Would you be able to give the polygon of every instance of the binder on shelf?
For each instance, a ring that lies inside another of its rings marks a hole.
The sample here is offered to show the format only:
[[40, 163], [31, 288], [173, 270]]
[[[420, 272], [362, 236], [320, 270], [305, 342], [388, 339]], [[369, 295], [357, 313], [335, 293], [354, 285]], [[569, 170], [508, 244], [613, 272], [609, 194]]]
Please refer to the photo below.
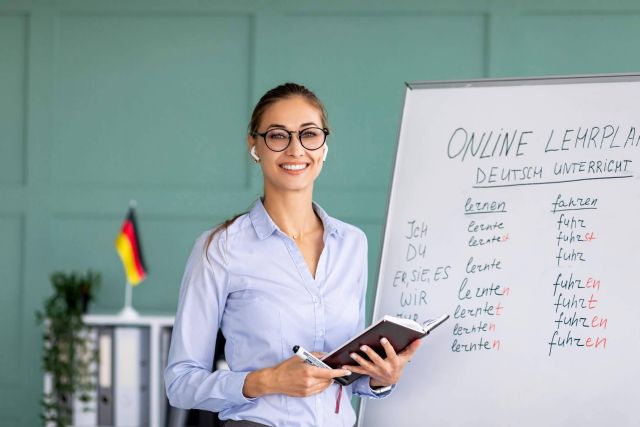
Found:
[[98, 379], [97, 420], [99, 426], [114, 426], [113, 412], [113, 404], [114, 400], [113, 391], [113, 326], [101, 326], [96, 329], [98, 329], [98, 356], [99, 360]]
[[114, 386], [114, 424], [120, 427], [140, 427], [149, 425], [149, 377], [150, 373], [149, 360], [149, 329], [145, 327], [117, 327], [114, 332], [114, 367], [115, 371]]
[[[76, 393], [73, 399], [73, 423], [74, 427], [84, 427], [95, 426], [97, 421], [98, 379], [97, 371], [98, 367], [98, 363], [94, 360], [89, 366], [89, 372], [91, 376], [91, 381], [93, 385], [92, 390], [83, 393], [88, 397], [89, 401], [83, 401], [80, 394]], [[98, 342], [98, 330], [93, 327], [87, 327], [80, 333], [82, 338], [87, 339], [87, 347], [79, 349], [77, 356], [82, 362], [87, 363], [97, 350]]]
[[168, 354], [170, 346], [171, 334], [171, 330], [168, 326], [161, 329], [160, 336], [160, 362], [159, 366], [160, 370], [159, 374], [161, 379], [159, 383], [160, 391], [159, 412], [160, 416], [159, 421], [161, 426], [166, 426], [169, 418], [170, 405], [166, 396], [164, 377], [163, 373], [168, 364]]

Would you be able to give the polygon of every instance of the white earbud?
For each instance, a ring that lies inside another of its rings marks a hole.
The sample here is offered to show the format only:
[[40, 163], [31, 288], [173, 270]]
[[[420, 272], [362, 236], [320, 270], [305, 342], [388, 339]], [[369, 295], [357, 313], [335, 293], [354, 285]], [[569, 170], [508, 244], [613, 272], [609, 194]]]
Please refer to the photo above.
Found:
[[258, 156], [256, 152], [256, 148], [255, 145], [251, 147], [250, 153], [251, 157], [255, 160], [256, 163], [259, 163], [260, 162], [260, 158]]
[[323, 156], [323, 162], [326, 161], [327, 156], [328, 152], [328, 145], [325, 144], [325, 148]]

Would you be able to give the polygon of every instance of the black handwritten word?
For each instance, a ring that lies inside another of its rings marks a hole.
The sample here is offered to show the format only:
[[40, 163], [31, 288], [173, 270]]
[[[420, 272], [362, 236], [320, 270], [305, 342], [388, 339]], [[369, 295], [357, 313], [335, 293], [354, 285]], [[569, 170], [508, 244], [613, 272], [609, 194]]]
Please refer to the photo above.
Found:
[[483, 332], [491, 331], [491, 332], [495, 331], [495, 323], [490, 323], [480, 320], [477, 324], [473, 324], [471, 327], [459, 325], [457, 322], [454, 326], [453, 331], [453, 335], [456, 336], [468, 335]]
[[595, 348], [596, 349], [600, 348], [605, 349], [607, 340], [606, 337], [596, 337], [594, 340], [591, 336], [585, 339], [573, 336], [570, 329], [565, 336], [560, 338], [560, 334], [557, 329], [553, 334], [553, 335], [549, 343], [549, 355], [550, 357], [554, 346], [561, 347]]
[[456, 338], [453, 342], [451, 348], [452, 352], [470, 352], [486, 350], [499, 350], [500, 346], [500, 340], [493, 340], [493, 343], [491, 343], [487, 340], [482, 337], [476, 342], [464, 344], [460, 344]]
[[506, 203], [503, 201], [477, 202], [474, 202], [471, 198], [468, 198], [465, 203], [465, 215], [485, 213], [502, 213], [506, 212]]
[[571, 316], [566, 316], [564, 311], [559, 314], [558, 319], [554, 321], [556, 324], [556, 329], [560, 329], [560, 325], [564, 325], [572, 327], [579, 327], [588, 328], [590, 327], [587, 321], [587, 317], [583, 316], [579, 317], [575, 310]]
[[461, 161], [464, 161], [467, 155], [480, 158], [489, 158], [499, 156], [506, 157], [513, 154], [516, 157], [524, 155], [522, 151], [523, 146], [527, 145], [526, 138], [533, 131], [520, 131], [516, 129], [511, 132], [500, 130], [500, 132], [489, 131], [478, 134], [474, 132], [469, 133], [466, 129], [460, 127], [453, 132], [449, 140], [447, 148], [447, 154], [449, 158], [453, 159], [459, 156]]
[[567, 162], [555, 162], [553, 171], [556, 176], [579, 173], [585, 172], [589, 174], [594, 174], [627, 172], [632, 161], [633, 160], [612, 160], [606, 159], [603, 161], [599, 160], [595, 161]]
[[597, 209], [598, 198], [582, 197], [575, 197], [571, 196], [567, 199], [563, 198], [562, 194], [558, 194], [557, 198], [552, 204], [553, 207], [552, 212], [554, 213], [560, 211], [572, 210], [593, 209]]
[[[584, 149], [593, 148], [602, 149], [603, 147], [610, 148], [616, 148], [620, 145], [613, 145], [619, 130], [619, 126], [606, 125], [602, 128], [595, 126], [588, 128], [579, 127], [577, 130], [573, 129], [565, 129], [563, 135], [559, 148], [552, 148], [554, 147], [553, 138], [555, 130], [551, 130], [547, 143], [545, 147], [545, 152], [560, 151], [568, 151], [572, 142], [574, 149], [579, 147]], [[557, 140], [555, 146], [557, 147]]]
[[479, 317], [483, 315], [494, 316], [498, 316], [502, 314], [503, 307], [500, 302], [496, 305], [491, 304], [485, 301], [484, 306], [478, 306], [471, 309], [465, 308], [458, 304], [454, 312], [454, 318], [459, 319], [463, 319], [469, 317]]
[[570, 218], [563, 213], [562, 212], [557, 222], [559, 231], [562, 227], [566, 227], [570, 229], [586, 228], [586, 226], [583, 219], [577, 219], [572, 215]]
[[400, 295], [400, 307], [411, 306], [420, 306], [428, 304], [427, 299], [427, 292], [424, 290], [417, 290], [413, 291], [402, 291]]
[[585, 262], [587, 261], [585, 257], [583, 252], [572, 249], [569, 253], [561, 246], [558, 251], [558, 255], [555, 257], [557, 261], [557, 266], [560, 266], [561, 262]]
[[473, 220], [471, 220], [467, 229], [469, 233], [474, 233], [484, 231], [503, 230], [504, 226], [503, 222], [499, 222], [497, 221], [493, 223], [477, 223]]
[[436, 282], [440, 280], [444, 280], [448, 279], [451, 266], [439, 266], [435, 269], [420, 267], [413, 269], [408, 272], [403, 270], [396, 270], [393, 281], [392, 286], [397, 287], [401, 285], [407, 286], [412, 283], [429, 283], [432, 281]]
[[498, 243], [503, 242], [509, 240], [509, 235], [505, 234], [500, 236], [494, 235], [488, 238], [478, 238], [474, 235], [469, 238], [468, 245], [469, 247], [482, 246], [494, 243]]
[[461, 300], [476, 298], [482, 298], [494, 296], [505, 296], [509, 295], [510, 291], [510, 287], [502, 287], [501, 285], [492, 283], [489, 287], [476, 287], [475, 292], [469, 289], [466, 289], [468, 283], [468, 279], [464, 278], [459, 288], [458, 293], [458, 299]]
[[409, 227], [409, 233], [404, 236], [408, 239], [421, 238], [426, 238], [427, 236], [428, 227], [426, 223], [422, 222], [421, 221], [420, 225], [416, 225], [416, 220], [408, 221]]
[[410, 261], [414, 260], [414, 259], [419, 256], [425, 259], [426, 255], [427, 245], [422, 243], [417, 244], [408, 244], [407, 246], [406, 261]]
[[466, 268], [466, 273], [471, 274], [478, 272], [482, 272], [494, 270], [498, 270], [502, 269], [501, 262], [495, 258], [489, 263], [478, 263], [474, 262], [474, 258], [470, 257], [467, 263]]
[[527, 166], [518, 169], [508, 168], [502, 168], [495, 166], [488, 169], [477, 168], [476, 175], [476, 180], [475, 184], [503, 182], [526, 181], [538, 178], [542, 178], [543, 170], [542, 166]]

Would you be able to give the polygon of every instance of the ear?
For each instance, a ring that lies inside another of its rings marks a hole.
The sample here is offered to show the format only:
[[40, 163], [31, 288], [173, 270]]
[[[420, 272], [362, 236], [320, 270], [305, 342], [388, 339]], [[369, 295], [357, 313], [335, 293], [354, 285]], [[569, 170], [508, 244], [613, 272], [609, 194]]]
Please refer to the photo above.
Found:
[[323, 162], [326, 161], [327, 156], [328, 152], [329, 148], [328, 150], [328, 146], [326, 143], [325, 146], [323, 157]]
[[254, 159], [256, 163], [258, 163], [260, 162], [260, 158], [258, 156], [256, 152], [256, 148], [255, 145], [253, 145], [250, 151], [250, 156]]

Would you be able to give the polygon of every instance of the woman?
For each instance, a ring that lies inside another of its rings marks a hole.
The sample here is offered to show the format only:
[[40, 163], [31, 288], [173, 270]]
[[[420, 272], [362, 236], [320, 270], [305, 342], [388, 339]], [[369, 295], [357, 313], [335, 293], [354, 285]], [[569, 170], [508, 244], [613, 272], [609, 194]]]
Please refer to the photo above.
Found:
[[[226, 222], [216, 230], [203, 234], [196, 242], [183, 278], [165, 380], [169, 401], [175, 407], [203, 409], [218, 412], [226, 427], [259, 425], [280, 426], [353, 426], [355, 414], [350, 404], [351, 394], [379, 398], [389, 394], [391, 386], [398, 381], [405, 365], [419, 346], [419, 340], [397, 355], [388, 343], [383, 343], [388, 356], [384, 359], [368, 348], [363, 349], [371, 361], [355, 356], [353, 365], [331, 370], [313, 367], [292, 354], [292, 346], [299, 345], [316, 354], [331, 351], [363, 329], [367, 275], [367, 241], [361, 230], [331, 217], [313, 202], [313, 185], [326, 159], [328, 127], [325, 110], [315, 94], [299, 84], [287, 83], [268, 91], [256, 105], [250, 122], [247, 140], [249, 153], [261, 167], [264, 179], [264, 197], [257, 200], [249, 212]], [[230, 370], [210, 372], [218, 328], [226, 337], [225, 354]], [[352, 372], [366, 374], [343, 389], [332, 379]]]

